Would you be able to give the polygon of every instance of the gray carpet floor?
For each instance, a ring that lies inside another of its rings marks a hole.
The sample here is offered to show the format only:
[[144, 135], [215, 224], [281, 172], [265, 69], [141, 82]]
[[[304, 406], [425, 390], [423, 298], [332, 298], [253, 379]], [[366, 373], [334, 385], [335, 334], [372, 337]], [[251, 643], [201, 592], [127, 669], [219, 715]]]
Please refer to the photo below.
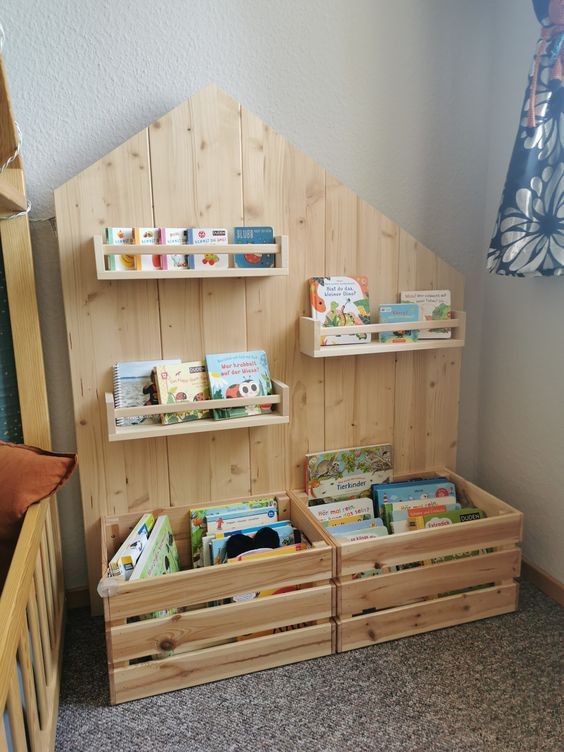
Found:
[[243, 752], [339, 752], [563, 752], [562, 699], [564, 610], [526, 582], [521, 589], [520, 612], [286, 667], [275, 669], [112, 707], [108, 703], [103, 626], [101, 619], [91, 619], [86, 611], [71, 611], [68, 620], [56, 749], [61, 752]]

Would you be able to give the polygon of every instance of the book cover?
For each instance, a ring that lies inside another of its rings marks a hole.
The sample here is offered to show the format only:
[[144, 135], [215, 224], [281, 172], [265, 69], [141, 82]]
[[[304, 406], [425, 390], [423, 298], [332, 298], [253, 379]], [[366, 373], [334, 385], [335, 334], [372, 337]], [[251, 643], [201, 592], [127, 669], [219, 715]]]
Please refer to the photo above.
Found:
[[143, 515], [140, 520], [136, 523], [129, 535], [109, 562], [108, 571], [108, 576], [124, 576], [127, 581], [130, 577], [132, 571], [148, 541], [149, 536], [156, 521], [151, 513]]
[[[346, 326], [370, 324], [370, 309], [369, 304], [368, 281], [366, 277], [335, 277], [313, 277], [308, 280], [312, 314], [312, 318], [321, 322], [323, 327], [338, 326]], [[356, 335], [321, 336], [321, 345], [369, 343], [372, 335], [364, 333]]]
[[214, 514], [210, 512], [207, 516], [207, 528], [208, 534], [225, 534], [229, 532], [245, 530], [249, 528], [258, 528], [261, 526], [270, 526], [278, 521], [277, 505], [274, 502], [273, 505], [262, 508], [253, 510], [246, 509], [238, 510], [232, 510], [220, 513]]
[[[201, 246], [228, 245], [228, 234], [226, 228], [188, 228], [187, 233], [187, 239], [188, 245]], [[202, 253], [190, 253], [188, 257], [189, 269], [196, 269], [207, 270], [224, 269], [229, 268], [229, 254], [220, 254], [210, 249]]]
[[148, 542], [131, 574], [130, 581], [172, 573], [180, 570], [180, 560], [168, 516], [162, 515], [157, 518]]
[[[154, 369], [154, 379], [156, 383], [159, 405], [177, 404], [186, 401], [201, 401], [210, 399], [210, 393], [206, 367], [202, 361], [195, 361], [174, 365], [165, 365]], [[161, 414], [161, 423], [166, 424], [172, 424], [210, 417], [210, 410], [189, 410], [185, 412]]]
[[[331, 531], [331, 534], [335, 537], [339, 538], [340, 541], [347, 542], [355, 542], [368, 540], [389, 535], [388, 529], [384, 526], [374, 526], [354, 532], [356, 531], [343, 532], [339, 529], [336, 531]], [[377, 572], [373, 569], [373, 573]]]
[[[154, 245], [159, 243], [159, 228], [134, 227], [133, 230], [133, 243], [136, 245]], [[161, 258], [160, 254], [135, 255], [135, 267], [137, 271], [156, 270], [161, 269]]]
[[[133, 228], [108, 227], [106, 230], [106, 242], [110, 245], [127, 245], [133, 243]], [[124, 254], [106, 256], [107, 269], [114, 271], [135, 271], [135, 256]]]
[[307, 546], [304, 542], [300, 542], [275, 549], [265, 549], [253, 551], [248, 551], [238, 555], [238, 556], [227, 560], [229, 564], [236, 563], [243, 560], [253, 560], [267, 558], [274, 556], [283, 555], [300, 551], [307, 550]]
[[222, 513], [237, 509], [244, 510], [260, 509], [266, 507], [277, 506], [277, 501], [272, 497], [262, 497], [264, 498], [253, 499], [236, 502], [221, 506], [214, 506], [191, 510], [190, 519], [190, 535], [193, 567], [203, 566], [202, 549], [202, 543], [203, 539], [207, 534], [207, 514], [220, 512]]
[[441, 527], [464, 522], [486, 518], [485, 513], [479, 509], [470, 507], [461, 509], [442, 512], [438, 512], [432, 511], [425, 515], [418, 516], [414, 518], [416, 529]]
[[390, 444], [381, 444], [308, 454], [305, 461], [305, 487], [310, 507], [324, 499], [332, 501], [368, 496], [372, 485], [391, 480], [393, 475], [392, 464], [392, 448]]
[[[400, 298], [401, 302], [412, 303], [419, 304], [420, 310], [421, 320], [435, 321], [436, 320], [447, 320], [452, 317], [451, 304], [451, 294], [449, 290], [429, 290], [425, 291], [404, 291], [400, 292]], [[451, 338], [451, 329], [435, 329], [433, 330], [419, 330], [419, 339]]]
[[[272, 385], [265, 351], [253, 351], [207, 355], [206, 359], [212, 399], [226, 399], [242, 397], [258, 397], [272, 394]], [[271, 412], [273, 406], [257, 404], [232, 408], [224, 408], [213, 410], [213, 418], [218, 419], [232, 418]]]
[[404, 501], [384, 504], [383, 515], [384, 524], [394, 533], [405, 532], [410, 531], [410, 519], [432, 512], [456, 510], [461, 508], [461, 506], [454, 497], [442, 497], [444, 498]]
[[[234, 244], [273, 244], [274, 240], [273, 227], [235, 227], [233, 231], [233, 240]], [[275, 254], [248, 254], [235, 254], [234, 259], [234, 263], [235, 267], [244, 268], [267, 268], [275, 266]]]
[[[121, 408], [143, 406], [157, 403], [153, 400], [154, 388], [151, 375], [153, 368], [171, 364], [180, 364], [180, 359], [121, 362], [113, 365], [113, 372], [114, 404], [116, 408]], [[116, 419], [116, 425], [134, 425], [142, 423], [160, 423], [160, 415], [151, 415], [149, 416], [134, 416]]]
[[427, 479], [419, 479], [414, 481], [385, 483], [377, 483], [372, 486], [372, 497], [375, 503], [375, 513], [380, 517], [385, 503], [418, 500], [426, 500], [432, 498], [456, 497], [456, 485], [446, 478], [436, 477]]
[[[187, 232], [186, 228], [159, 228], [159, 243], [163, 245], [170, 245], [177, 246], [186, 245], [187, 241]], [[161, 268], [164, 270], [185, 269], [189, 268], [187, 255], [182, 253], [174, 254], [161, 254]]]
[[[400, 323], [404, 325], [420, 320], [420, 311], [418, 305], [410, 303], [380, 305], [380, 323]], [[395, 343], [404, 342], [417, 342], [419, 335], [419, 329], [400, 328], [393, 331], [379, 332], [379, 340], [384, 343], [391, 342]]]
[[355, 533], [367, 530], [367, 529], [384, 528], [381, 520], [373, 518], [352, 523], [340, 525], [335, 529], [331, 529], [331, 535], [336, 536], [348, 535]]
[[374, 511], [372, 499], [364, 497], [365, 498], [350, 499], [313, 506], [310, 509], [311, 513], [324, 525], [332, 525], [346, 521], [350, 521], [362, 519], [369, 519], [374, 517]]
[[[282, 521], [283, 525], [268, 525], [279, 535], [279, 547], [301, 542], [296, 536], [296, 531], [290, 522], [286, 521]], [[225, 549], [229, 535], [225, 536], [213, 539], [210, 544], [211, 552], [211, 560], [213, 565], [224, 564], [227, 560]], [[242, 531], [243, 535], [246, 532]]]
[[[259, 522], [255, 520], [256, 524], [251, 527], [237, 529], [233, 528], [228, 530], [227, 529], [213, 533], [209, 533], [202, 538], [202, 550], [203, 566], [210, 566], [214, 564], [212, 556], [213, 548], [213, 541], [228, 538], [233, 535], [239, 534], [253, 538], [258, 531], [266, 527], [276, 530], [281, 529], [286, 529], [288, 525], [288, 520], [284, 520], [271, 522]], [[252, 550], [256, 552], [257, 548]]]

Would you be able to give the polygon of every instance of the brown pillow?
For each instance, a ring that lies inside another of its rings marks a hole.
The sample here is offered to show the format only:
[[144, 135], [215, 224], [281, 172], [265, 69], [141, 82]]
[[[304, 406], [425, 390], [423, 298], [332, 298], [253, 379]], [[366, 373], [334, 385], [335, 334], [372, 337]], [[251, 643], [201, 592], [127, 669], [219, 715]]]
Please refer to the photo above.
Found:
[[23, 518], [28, 507], [56, 492], [68, 479], [76, 466], [77, 458], [75, 454], [63, 454], [50, 452], [33, 446], [11, 444], [0, 441], [0, 541], [16, 540]]

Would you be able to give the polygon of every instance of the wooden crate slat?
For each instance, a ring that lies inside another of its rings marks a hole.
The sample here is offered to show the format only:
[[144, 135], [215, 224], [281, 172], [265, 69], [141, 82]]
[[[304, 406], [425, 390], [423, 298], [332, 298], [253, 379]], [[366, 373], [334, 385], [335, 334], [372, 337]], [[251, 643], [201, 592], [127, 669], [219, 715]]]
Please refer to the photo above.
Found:
[[514, 611], [517, 605], [518, 591], [518, 583], [513, 583], [464, 593], [389, 609], [369, 615], [337, 620], [337, 625], [340, 632], [339, 647], [340, 652], [421, 633], [491, 617]]
[[115, 670], [116, 699], [118, 703], [231, 677], [332, 654], [332, 625], [327, 623], [244, 641], [219, 646]]
[[198, 648], [201, 642], [235, 637], [274, 628], [294, 625], [304, 622], [332, 617], [332, 586], [328, 584], [239, 603], [200, 609], [161, 618], [142, 621], [111, 628], [114, 660], [129, 660], [164, 650], [179, 651]]

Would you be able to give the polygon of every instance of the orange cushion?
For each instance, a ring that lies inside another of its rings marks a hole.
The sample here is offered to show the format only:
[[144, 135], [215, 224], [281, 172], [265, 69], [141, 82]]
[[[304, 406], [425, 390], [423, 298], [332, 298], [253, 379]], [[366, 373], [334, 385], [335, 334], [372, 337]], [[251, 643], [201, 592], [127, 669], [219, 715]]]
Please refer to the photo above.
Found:
[[30, 505], [51, 495], [67, 481], [76, 466], [77, 458], [75, 454], [63, 454], [50, 452], [33, 446], [12, 444], [0, 441], [0, 541], [16, 541], [26, 510]]

